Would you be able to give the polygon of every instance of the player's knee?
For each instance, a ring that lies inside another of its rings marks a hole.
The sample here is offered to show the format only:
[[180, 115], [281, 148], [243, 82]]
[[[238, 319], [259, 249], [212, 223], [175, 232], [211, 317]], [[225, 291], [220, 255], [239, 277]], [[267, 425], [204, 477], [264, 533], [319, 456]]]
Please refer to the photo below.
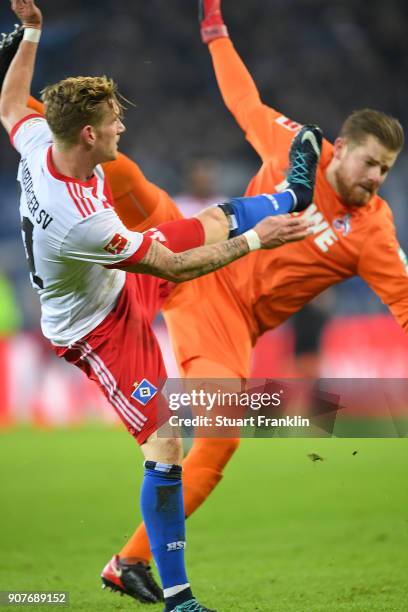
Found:
[[161, 438], [157, 435], [150, 438], [142, 447], [144, 454], [146, 460], [169, 464], [181, 464], [183, 452], [182, 441], [178, 438]]

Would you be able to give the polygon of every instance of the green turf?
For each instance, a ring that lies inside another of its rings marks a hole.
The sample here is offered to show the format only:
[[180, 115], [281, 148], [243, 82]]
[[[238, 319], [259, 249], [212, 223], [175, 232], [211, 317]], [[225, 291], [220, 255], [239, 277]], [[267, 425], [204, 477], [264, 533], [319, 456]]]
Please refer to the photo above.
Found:
[[[203, 508], [189, 520], [187, 557], [191, 582], [199, 599], [222, 612], [246, 611], [297, 612], [406, 612], [408, 608], [407, 578], [408, 558], [408, 439], [330, 439], [244, 440], [228, 469], [224, 480]], [[71, 610], [91, 611], [141, 610], [161, 611], [163, 606], [141, 606], [131, 599], [100, 591], [99, 573], [105, 562], [121, 547], [139, 518], [138, 492], [141, 476], [141, 455], [132, 440], [122, 431], [89, 429], [75, 432], [54, 432], [14, 431], [0, 435], [1, 531], [0, 590], [64, 590], [70, 592]], [[306, 456], [311, 453], [319, 454], [325, 460], [313, 462]], [[37, 606], [42, 610], [65, 609], [54, 606]]]

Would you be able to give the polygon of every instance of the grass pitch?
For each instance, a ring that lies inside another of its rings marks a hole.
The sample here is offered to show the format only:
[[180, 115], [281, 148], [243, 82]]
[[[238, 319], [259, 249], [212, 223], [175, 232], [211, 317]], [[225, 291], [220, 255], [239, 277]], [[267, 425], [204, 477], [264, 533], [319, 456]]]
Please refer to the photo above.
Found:
[[[407, 578], [408, 556], [408, 439], [261, 439], [244, 441], [227, 469], [224, 480], [207, 502], [188, 522], [187, 562], [194, 592], [203, 603], [222, 612], [378, 612], [406, 612], [408, 608]], [[70, 591], [70, 610], [91, 612], [126, 610], [159, 612], [163, 606], [143, 606], [128, 598], [100, 590], [99, 574], [106, 561], [121, 547], [140, 518], [138, 502], [142, 471], [140, 450], [125, 432], [105, 429], [41, 432], [29, 430], [7, 432], [0, 435], [1, 530], [0, 590], [31, 591]], [[50, 605], [35, 607], [44, 610], [61, 610], [65, 608]], [[324, 459], [313, 461], [307, 456], [314, 453]]]

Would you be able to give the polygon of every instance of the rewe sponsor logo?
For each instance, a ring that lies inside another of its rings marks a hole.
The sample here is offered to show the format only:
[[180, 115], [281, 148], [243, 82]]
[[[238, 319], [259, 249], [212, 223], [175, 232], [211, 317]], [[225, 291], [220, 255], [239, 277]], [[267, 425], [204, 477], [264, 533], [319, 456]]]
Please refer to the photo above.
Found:
[[[338, 241], [338, 237], [332, 228], [331, 228], [329, 223], [318, 209], [315, 203], [311, 203], [302, 214], [306, 219], [310, 219], [313, 223], [313, 233], [315, 236], [313, 239], [314, 242], [322, 252], [326, 253], [332, 245]], [[350, 215], [346, 215], [342, 218], [336, 219], [339, 226], [338, 228], [333, 221], [333, 226], [337, 229], [343, 229], [342, 233], [345, 237], [349, 232], [351, 230], [350, 219], [345, 219]], [[287, 180], [285, 179], [276, 186], [276, 191], [281, 192], [288, 188], [289, 184]], [[297, 213], [292, 213], [296, 215]]]
[[312, 203], [305, 211], [303, 214], [304, 218], [312, 220], [314, 225], [313, 232], [316, 235], [313, 240], [322, 252], [328, 252], [329, 249], [334, 243], [338, 241], [338, 237], [320, 211], [318, 211], [316, 204]]

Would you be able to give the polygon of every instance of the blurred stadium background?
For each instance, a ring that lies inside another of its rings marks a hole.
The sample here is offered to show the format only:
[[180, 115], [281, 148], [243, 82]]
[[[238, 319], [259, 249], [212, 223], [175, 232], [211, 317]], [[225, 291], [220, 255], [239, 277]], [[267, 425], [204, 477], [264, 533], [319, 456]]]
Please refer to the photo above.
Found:
[[[406, 474], [407, 446], [403, 440], [274, 440], [246, 440], [229, 467], [225, 481], [189, 523], [189, 559], [192, 581], [203, 600], [225, 611], [310, 612], [406, 612], [407, 520]], [[141, 610], [133, 600], [98, 593], [98, 572], [125, 540], [138, 520], [136, 498], [141, 475], [140, 458], [133, 441], [121, 431], [99, 425], [116, 421], [112, 410], [79, 372], [56, 359], [40, 336], [38, 301], [30, 286], [19, 227], [16, 175], [18, 159], [2, 129], [0, 133], [0, 402], [1, 525], [0, 590], [70, 590], [73, 610]], [[138, 162], [146, 175], [178, 199], [188, 214], [224, 195], [241, 194], [259, 162], [221, 101], [205, 47], [199, 41], [196, 0], [57, 0], [39, 0], [46, 21], [32, 93], [68, 75], [105, 73], [114, 77], [124, 95], [137, 105], [128, 109], [122, 149]], [[408, 5], [402, 0], [330, 0], [224, 0], [224, 13], [231, 35], [254, 76], [265, 101], [297, 121], [319, 123], [330, 140], [334, 138], [346, 113], [366, 105], [393, 113], [408, 127]], [[328, 292], [281, 329], [262, 337], [254, 354], [253, 375], [408, 377], [408, 341], [373, 293], [358, 279]], [[401, 245], [408, 250], [408, 156], [404, 151], [382, 190], [394, 210]], [[177, 376], [163, 322], [155, 323], [172, 376]], [[14, 24], [7, 0], [0, 3], [0, 31], [8, 31]], [[66, 432], [65, 425], [79, 425], [86, 421], [94, 424]], [[52, 425], [63, 426], [59, 432], [42, 431]], [[310, 462], [310, 453], [317, 453], [323, 461]], [[15, 423], [41, 427], [11, 428]]]
[[[124, 95], [137, 106], [129, 108], [126, 117], [127, 133], [122, 140], [122, 149], [137, 161], [147, 176], [178, 199], [186, 214], [194, 214], [199, 208], [222, 197], [242, 193], [259, 162], [223, 104], [216, 85], [206, 48], [199, 41], [196, 1], [154, 0], [147, 2], [114, 1], [42, 0], [45, 24], [33, 89], [35, 96], [47, 84], [69, 75], [105, 73], [114, 77]], [[407, 38], [408, 6], [401, 0], [362, 2], [355, 0], [278, 0], [272, 1], [225, 2], [224, 13], [233, 39], [253, 75], [265, 101], [298, 121], [320, 123], [329, 139], [334, 139], [345, 115], [356, 108], [371, 106], [392, 113], [408, 126]], [[100, 413], [109, 421], [111, 413], [77, 372], [73, 372], [51, 354], [40, 337], [38, 301], [28, 282], [28, 273], [19, 231], [18, 198], [15, 179], [18, 157], [1, 130], [0, 181], [2, 220], [0, 231], [0, 422], [76, 422], [87, 411], [96, 418]], [[408, 374], [408, 341], [364, 282], [354, 279], [324, 294], [282, 328], [261, 338], [255, 353], [253, 375], [404, 376]], [[404, 151], [381, 192], [392, 204], [402, 248], [408, 248], [408, 155]], [[159, 319], [156, 325], [172, 376], [177, 376], [163, 322]], [[0, 6], [0, 30], [9, 31], [14, 22], [7, 1]]]

